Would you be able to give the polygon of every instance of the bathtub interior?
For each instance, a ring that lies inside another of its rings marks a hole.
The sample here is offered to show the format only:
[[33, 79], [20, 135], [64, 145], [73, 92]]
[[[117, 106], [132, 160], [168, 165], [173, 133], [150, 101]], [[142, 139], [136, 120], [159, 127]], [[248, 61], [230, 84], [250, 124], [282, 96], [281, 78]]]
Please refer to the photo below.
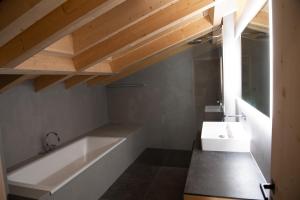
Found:
[[74, 177], [83, 171], [88, 167], [95, 162], [120, 143], [126, 139], [124, 138], [91, 136], [87, 136], [69, 145], [54, 152], [50, 153], [39, 159], [31, 163], [8, 174], [8, 180], [9, 184], [28, 187], [33, 188], [41, 189], [53, 192], [64, 185]]

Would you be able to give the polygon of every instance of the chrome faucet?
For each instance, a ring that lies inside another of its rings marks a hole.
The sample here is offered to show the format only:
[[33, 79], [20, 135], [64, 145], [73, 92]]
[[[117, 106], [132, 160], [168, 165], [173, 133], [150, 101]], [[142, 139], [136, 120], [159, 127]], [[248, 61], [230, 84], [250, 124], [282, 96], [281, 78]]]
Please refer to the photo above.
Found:
[[246, 120], [247, 119], [245, 114], [240, 114], [236, 115], [224, 115], [223, 120], [224, 122], [226, 118], [240, 118], [238, 119], [242, 118], [244, 120]]

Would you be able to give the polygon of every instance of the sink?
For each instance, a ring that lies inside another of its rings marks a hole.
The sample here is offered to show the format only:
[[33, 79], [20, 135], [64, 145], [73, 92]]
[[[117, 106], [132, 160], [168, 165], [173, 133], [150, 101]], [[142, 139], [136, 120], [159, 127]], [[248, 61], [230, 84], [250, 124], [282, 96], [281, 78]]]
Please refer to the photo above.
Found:
[[238, 152], [250, 152], [250, 139], [249, 135], [245, 131], [241, 122], [203, 122], [202, 133], [201, 138], [202, 150], [207, 151], [217, 151]]

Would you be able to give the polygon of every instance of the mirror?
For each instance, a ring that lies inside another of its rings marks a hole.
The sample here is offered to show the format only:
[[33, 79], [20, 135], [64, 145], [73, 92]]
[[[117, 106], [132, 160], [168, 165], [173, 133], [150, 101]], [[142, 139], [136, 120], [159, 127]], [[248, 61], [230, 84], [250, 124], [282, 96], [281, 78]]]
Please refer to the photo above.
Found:
[[269, 18], [268, 5], [266, 5], [248, 25], [242, 34], [242, 99], [249, 103], [263, 113], [268, 116], [270, 115], [270, 67], [269, 44]]

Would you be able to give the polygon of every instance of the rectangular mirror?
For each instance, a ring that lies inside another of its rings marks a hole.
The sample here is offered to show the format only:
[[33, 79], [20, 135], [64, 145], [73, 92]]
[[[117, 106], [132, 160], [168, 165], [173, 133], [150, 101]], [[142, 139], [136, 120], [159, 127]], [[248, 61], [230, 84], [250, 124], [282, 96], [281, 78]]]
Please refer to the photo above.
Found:
[[269, 54], [270, 50], [269, 39], [269, 20], [268, 3], [256, 16], [248, 25], [246, 29], [242, 32], [242, 99], [249, 103], [263, 113], [268, 116], [270, 115], [270, 58]]

